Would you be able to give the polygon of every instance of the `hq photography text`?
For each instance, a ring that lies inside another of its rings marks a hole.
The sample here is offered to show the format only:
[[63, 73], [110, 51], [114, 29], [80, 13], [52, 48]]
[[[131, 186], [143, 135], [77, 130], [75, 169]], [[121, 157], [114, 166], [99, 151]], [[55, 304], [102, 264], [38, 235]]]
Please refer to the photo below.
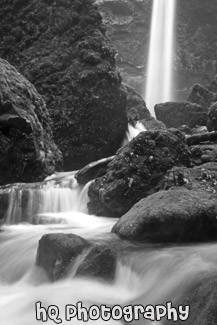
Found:
[[180, 320], [185, 321], [189, 318], [190, 312], [190, 305], [182, 306], [182, 305], [175, 307], [172, 306], [172, 302], [169, 302], [164, 305], [158, 305], [154, 306], [150, 305], [145, 306], [141, 305], [128, 305], [123, 307], [119, 305], [110, 306], [102, 305], [99, 306], [95, 305], [89, 306], [88, 308], [84, 306], [82, 302], [77, 302], [76, 305], [70, 304], [65, 306], [64, 314], [63, 318], [60, 314], [59, 307], [55, 305], [51, 305], [46, 308], [42, 306], [42, 304], [40, 301], [35, 304], [36, 320], [39, 321], [46, 322], [51, 319], [55, 324], [60, 324], [64, 321], [65, 322], [69, 322], [74, 319], [81, 321], [86, 322], [90, 320], [95, 321], [101, 319], [105, 321], [109, 321], [111, 319], [115, 320], [119, 320], [123, 319], [125, 322], [129, 323], [135, 320], [138, 320], [142, 318], [152, 321], [161, 321], [165, 317], [169, 320], [176, 321]]

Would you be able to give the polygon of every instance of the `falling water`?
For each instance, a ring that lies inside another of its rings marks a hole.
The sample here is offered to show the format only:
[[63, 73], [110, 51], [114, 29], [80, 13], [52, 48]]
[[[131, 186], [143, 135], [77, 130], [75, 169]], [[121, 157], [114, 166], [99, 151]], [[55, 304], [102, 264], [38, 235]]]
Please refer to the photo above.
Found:
[[145, 94], [145, 98], [148, 108], [154, 116], [154, 104], [172, 100], [173, 84], [173, 59], [174, 37], [174, 31], [176, 0], [153, 0], [151, 31], [148, 62], [147, 77]]

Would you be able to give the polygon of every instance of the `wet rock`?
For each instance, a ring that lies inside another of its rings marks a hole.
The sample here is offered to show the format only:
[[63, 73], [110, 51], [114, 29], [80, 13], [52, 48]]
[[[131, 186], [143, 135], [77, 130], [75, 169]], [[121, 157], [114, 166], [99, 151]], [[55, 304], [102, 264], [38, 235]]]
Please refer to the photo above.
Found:
[[98, 245], [94, 245], [77, 269], [75, 275], [78, 276], [95, 277], [110, 281], [114, 280], [116, 268], [116, 261], [117, 257], [115, 251], [106, 245], [105, 244], [102, 244]]
[[54, 143], [50, 124], [50, 120], [46, 106], [42, 98], [31, 83], [20, 74], [7, 61], [0, 59], [0, 154], [0, 184], [16, 182], [29, 182], [44, 179], [45, 176], [53, 173], [56, 167], [60, 167], [62, 158], [60, 152]]
[[76, 258], [80, 258], [79, 263], [75, 270], [75, 276], [95, 277], [110, 281], [114, 279], [116, 267], [116, 252], [106, 244], [97, 243], [85, 240], [83, 238], [73, 234], [68, 234], [58, 233], [56, 234], [49, 234], [45, 235], [40, 239], [37, 254], [36, 264], [44, 269], [50, 281], [55, 281], [60, 279], [66, 277], [71, 268], [75, 266]]
[[207, 125], [207, 117], [208, 109], [197, 104], [189, 102], [168, 102], [164, 103], [155, 105], [155, 110], [156, 118], [164, 123], [168, 128], [173, 127], [177, 128], [183, 125], [190, 127], [188, 128], [193, 128], [199, 125]]
[[91, 202], [88, 205], [90, 213], [98, 215], [112, 216], [119, 217], [125, 213], [137, 202], [141, 199], [157, 191], [157, 185], [164, 176], [167, 170], [176, 165], [190, 166], [191, 162], [190, 153], [185, 143], [183, 134], [177, 130], [169, 131], [149, 131], [140, 133], [138, 136], [118, 151], [114, 159], [108, 166], [105, 175], [95, 180], [90, 186], [88, 194]]
[[79, 256], [84, 250], [90, 247], [90, 243], [81, 237], [71, 234], [56, 233], [58, 234], [46, 234], [40, 239], [37, 254], [36, 265], [43, 267], [49, 279], [52, 281], [59, 279], [65, 275], [66, 275], [69, 267], [75, 258]]
[[113, 228], [112, 231], [116, 233], [120, 238], [130, 240], [146, 242], [146, 241], [157, 242], [191, 242], [217, 240], [217, 221], [216, 217], [217, 211], [217, 207], [216, 198], [212, 197], [207, 192], [197, 190], [193, 191], [183, 187], [175, 187], [168, 191], [162, 191], [149, 196], [148, 198], [143, 199], [134, 205], [126, 214], [122, 216]]
[[0, 56], [8, 60], [18, 68], [20, 72], [32, 82], [46, 101], [53, 124], [52, 128], [55, 142], [63, 154], [65, 171], [76, 170], [93, 161], [113, 155], [120, 146], [127, 129], [126, 102], [126, 93], [121, 87], [121, 78], [115, 62], [115, 51], [105, 35], [105, 27], [102, 23], [101, 17], [97, 7], [92, 0], [80, 1], [58, 0], [54, 2], [40, 0], [18, 3], [18, 1], [9, 0], [2, 8], [0, 15]]
[[188, 101], [199, 105], [203, 107], [208, 109], [212, 103], [216, 101], [217, 99], [217, 95], [204, 87], [198, 84], [195, 84], [187, 100]]

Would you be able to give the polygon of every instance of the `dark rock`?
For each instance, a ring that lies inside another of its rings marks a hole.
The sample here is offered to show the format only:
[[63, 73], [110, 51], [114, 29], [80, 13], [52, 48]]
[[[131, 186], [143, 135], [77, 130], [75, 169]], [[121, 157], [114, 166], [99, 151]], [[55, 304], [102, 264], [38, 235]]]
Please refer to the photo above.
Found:
[[217, 160], [217, 144], [211, 144], [207, 143], [209, 144], [203, 144], [197, 145], [190, 147], [190, 150], [192, 154], [192, 162], [196, 165], [198, 166], [208, 162], [216, 162]]
[[154, 106], [156, 117], [158, 120], [163, 122], [168, 128], [173, 127], [177, 128], [183, 125], [190, 127], [188, 128], [193, 128], [199, 125], [207, 125], [207, 115], [208, 109], [196, 104], [189, 102], [165, 102], [167, 103], [158, 104]]
[[60, 167], [62, 157], [60, 153], [53, 141], [52, 133], [50, 125], [50, 120], [46, 106], [42, 98], [37, 92], [33, 85], [25, 79], [22, 75], [18, 73], [16, 69], [4, 60], [0, 59], [0, 154], [0, 184], [16, 182], [29, 182], [44, 179], [45, 176], [51, 174], [55, 171], [55, 167]]
[[107, 245], [103, 244], [101, 245], [94, 245], [82, 262], [76, 271], [76, 276], [81, 276], [102, 278], [103, 280], [107, 280], [109, 281], [114, 280], [116, 268], [116, 253]]
[[180, 131], [176, 130], [169, 131], [149, 131], [140, 133], [138, 136], [118, 151], [114, 159], [108, 166], [105, 176], [96, 179], [90, 186], [89, 191], [90, 203], [88, 204], [90, 213], [98, 215], [102, 215], [119, 217], [125, 213], [137, 202], [141, 199], [155, 192], [158, 183], [164, 176], [167, 170], [176, 165], [190, 166], [191, 162], [189, 150], [185, 143], [184, 137]]
[[217, 211], [217, 207], [216, 198], [211, 198], [210, 194], [204, 191], [192, 191], [184, 187], [175, 187], [169, 191], [162, 191], [154, 194], [138, 202], [123, 216], [119, 220], [114, 227], [112, 231], [116, 233], [120, 238], [129, 240], [159, 242], [191, 242], [217, 240], [217, 221], [216, 217]]
[[89, 164], [80, 170], [75, 174], [75, 178], [77, 179], [78, 183], [83, 185], [94, 179], [103, 175], [106, 173], [106, 169], [108, 165], [114, 158], [114, 156], [111, 157], [103, 159]]
[[207, 126], [208, 131], [217, 131], [217, 102], [216, 102], [212, 104], [208, 111], [208, 115]]
[[113, 155], [120, 146], [127, 130], [126, 101], [126, 93], [121, 87], [121, 78], [115, 62], [115, 51], [108, 41], [97, 6], [90, 0], [82, 1], [58, 0], [54, 2], [40, 0], [24, 2], [10, 0], [1, 7], [0, 18], [0, 56], [8, 60], [18, 68], [20, 72], [32, 82], [46, 101], [53, 123], [54, 140], [63, 154], [65, 170], [76, 170], [95, 160]]
[[153, 119], [147, 107], [145, 102], [142, 98], [136, 91], [133, 87], [126, 84], [123, 84], [123, 87], [127, 94], [127, 111], [128, 121], [130, 122], [134, 122], [139, 121], [144, 119], [147, 120]]
[[68, 234], [49, 234], [45, 235], [40, 239], [37, 254], [36, 264], [44, 269], [50, 281], [55, 281], [66, 276], [74, 264], [77, 257], [83, 255], [75, 272], [75, 276], [95, 277], [110, 281], [114, 279], [116, 267], [116, 252], [106, 244], [88, 241], [74, 234]]
[[203, 107], [208, 109], [212, 103], [216, 101], [217, 99], [217, 95], [204, 87], [198, 84], [195, 84], [187, 100], [190, 102], [197, 104]]
[[85, 249], [90, 248], [90, 243], [81, 237], [71, 234], [56, 233], [54, 234], [47, 234], [42, 237], [39, 241], [38, 251], [37, 252], [36, 265], [43, 267], [48, 277], [52, 281], [58, 280], [66, 275], [69, 267], [75, 258], [79, 256]]

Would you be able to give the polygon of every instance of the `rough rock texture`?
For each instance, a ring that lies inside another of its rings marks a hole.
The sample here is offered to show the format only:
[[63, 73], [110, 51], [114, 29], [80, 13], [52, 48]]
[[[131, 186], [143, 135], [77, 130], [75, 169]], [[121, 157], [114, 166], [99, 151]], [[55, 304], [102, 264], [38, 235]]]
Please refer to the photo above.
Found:
[[82, 276], [102, 278], [105, 280], [113, 280], [114, 278], [116, 267], [116, 253], [107, 244], [99, 244], [88, 241], [76, 235], [72, 234], [55, 233], [45, 235], [40, 239], [37, 254], [36, 264], [44, 269], [50, 281], [55, 281], [66, 276], [70, 269], [73, 265], [77, 257], [83, 255], [80, 263], [75, 272], [75, 276]]
[[7, 61], [0, 59], [0, 184], [16, 182], [20, 181], [27, 182], [41, 180], [47, 175], [53, 173], [57, 167], [61, 164], [61, 155], [53, 141], [52, 133], [50, 125], [50, 120], [46, 106], [42, 98], [31, 83], [26, 80], [14, 67], [10, 65]]
[[[203, 1], [205, 0], [177, 0], [176, 17], [176, 51], [174, 67], [175, 71], [177, 96], [175, 99], [182, 100], [186, 100], [187, 95], [192, 86], [197, 82], [205, 86], [216, 74], [217, 28], [216, 20], [217, 10], [217, 4], [215, 0]], [[108, 34], [118, 51], [117, 62], [121, 70], [121, 73], [125, 82], [135, 87], [140, 94], [144, 94], [145, 81], [146, 77], [146, 66], [148, 55], [148, 49], [150, 32], [151, 12], [152, 0], [99, 0], [100, 6], [104, 21], [108, 30]]]
[[207, 117], [208, 109], [197, 104], [192, 103], [188, 102], [167, 102], [160, 104], [156, 104], [154, 109], [155, 109], [156, 118], [164, 123], [168, 128], [172, 127], [177, 128], [183, 125], [193, 128], [199, 125], [205, 126], [207, 123]]
[[121, 79], [115, 63], [115, 50], [109, 45], [98, 9], [91, 0], [80, 1], [62, 0], [51, 1], [39, 0], [20, 1], [9, 0], [2, 3], [0, 15], [0, 56], [6, 59], [17, 67], [21, 73], [31, 81], [46, 101], [53, 123], [54, 140], [63, 154], [65, 170], [78, 169], [90, 162], [114, 154], [119, 147], [124, 137], [127, 126], [127, 119], [125, 111], [126, 105], [126, 95], [121, 86]]
[[113, 232], [123, 239], [140, 241], [163, 242], [191, 242], [217, 239], [217, 219], [216, 221], [217, 207], [216, 198], [211, 198], [209, 193], [197, 191], [191, 191], [183, 187], [176, 187], [169, 191], [161, 191], [152, 195], [147, 198], [143, 199], [134, 205], [126, 214], [122, 216], [113, 228]]
[[214, 103], [213, 103], [210, 107], [208, 111], [208, 115], [207, 126], [208, 131], [217, 131], [217, 102], [216, 102]]
[[217, 99], [217, 94], [210, 91], [204, 87], [198, 84], [195, 84], [188, 98], [188, 101], [194, 103], [195, 103], [203, 107], [208, 109], [212, 103], [216, 101]]
[[189, 149], [190, 149], [192, 156], [192, 161], [196, 166], [201, 165], [205, 163], [212, 162], [216, 162], [217, 160], [217, 144], [213, 143], [206, 143], [208, 144], [203, 144], [191, 146]]
[[[217, 311], [216, 307], [217, 301], [217, 280], [216, 276], [211, 276], [211, 277], [203, 279], [198, 283], [192, 287], [190, 289], [187, 294], [183, 298], [179, 300], [178, 305], [184, 305], [182, 306], [190, 305], [190, 314], [188, 319], [184, 323], [187, 325], [215, 325], [217, 322]], [[169, 325], [173, 324], [182, 325], [183, 321], [178, 320], [177, 322], [166, 321], [164, 325]]]
[[168, 132], [164, 131], [149, 131], [140, 133], [138, 136], [118, 151], [114, 160], [108, 166], [105, 176], [98, 178], [90, 186], [88, 194], [90, 198], [89, 209], [90, 213], [100, 215], [113, 216], [117, 217], [122, 215], [132, 207], [138, 201], [156, 191], [157, 184], [161, 180], [168, 169], [175, 165], [179, 165], [189, 166], [191, 162], [189, 150], [185, 143], [183, 134], [175, 129]]

